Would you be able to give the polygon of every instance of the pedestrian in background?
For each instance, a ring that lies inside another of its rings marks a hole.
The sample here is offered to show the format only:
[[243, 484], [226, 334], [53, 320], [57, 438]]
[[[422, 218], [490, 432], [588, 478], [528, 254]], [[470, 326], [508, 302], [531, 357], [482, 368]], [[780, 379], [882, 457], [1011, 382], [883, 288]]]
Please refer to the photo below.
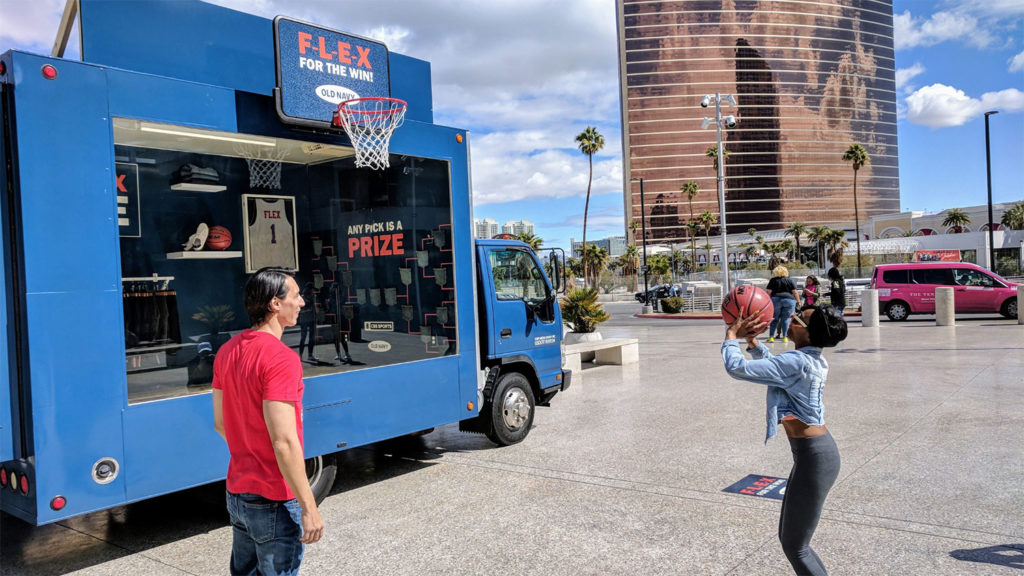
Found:
[[820, 285], [816, 277], [812, 275], [808, 275], [805, 281], [805, 286], [803, 290], [804, 304], [807, 305], [815, 305], [819, 297], [818, 293], [820, 289]]
[[773, 319], [769, 328], [769, 343], [774, 342], [776, 337], [781, 338], [784, 343], [788, 341], [788, 330], [790, 322], [790, 316], [795, 310], [800, 300], [799, 294], [794, 283], [789, 277], [788, 269], [780, 264], [773, 269], [773, 276], [767, 284], [767, 290], [771, 298], [774, 309]]
[[304, 544], [317, 542], [323, 534], [323, 523], [306, 475], [303, 449], [302, 404], [303, 390], [301, 359], [297, 353], [281, 341], [284, 329], [296, 325], [305, 302], [290, 271], [278, 268], [263, 268], [250, 277], [245, 286], [245, 305], [252, 327], [236, 335], [219, 350], [215, 358], [212, 397], [215, 428], [227, 442], [230, 454], [226, 486], [227, 506], [233, 530], [233, 542], [230, 563], [230, 574], [294, 575], [298, 573], [304, 550]]
[[829, 291], [823, 295], [828, 296], [832, 305], [842, 317], [844, 314], [844, 310], [846, 306], [846, 294], [845, 279], [841, 274], [837, 267], [833, 267], [828, 270], [827, 275], [829, 279]]
[[[766, 327], [757, 315], [736, 321], [728, 327], [722, 349], [724, 365], [730, 377], [767, 385], [766, 442], [776, 435], [778, 423], [782, 423], [790, 442], [793, 462], [782, 503], [778, 534], [784, 552], [797, 575], [825, 576], [828, 572], [810, 544], [819, 521], [824, 502], [840, 471], [840, 456], [836, 443], [825, 426], [822, 398], [829, 367], [823, 354], [823, 347], [833, 347], [846, 338], [848, 330], [845, 321], [832, 306], [807, 306], [792, 315], [794, 321], [788, 332], [797, 349], [775, 356], [755, 337]], [[744, 340], [751, 360], [745, 358], [739, 346]]]

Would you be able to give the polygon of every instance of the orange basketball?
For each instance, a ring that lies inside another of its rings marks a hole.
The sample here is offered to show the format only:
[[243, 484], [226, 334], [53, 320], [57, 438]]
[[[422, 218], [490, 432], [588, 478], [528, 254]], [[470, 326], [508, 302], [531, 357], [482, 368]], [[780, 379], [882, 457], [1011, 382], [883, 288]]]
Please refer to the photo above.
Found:
[[759, 315], [761, 320], [766, 323], [770, 323], [773, 317], [774, 309], [771, 299], [767, 292], [761, 288], [753, 285], [740, 285], [733, 288], [723, 300], [721, 311], [724, 322], [730, 324], [740, 317], [747, 317], [753, 315]]
[[214, 226], [209, 229], [209, 232], [205, 246], [211, 250], [224, 250], [231, 246], [232, 240], [232, 236], [229, 230], [221, 226]]

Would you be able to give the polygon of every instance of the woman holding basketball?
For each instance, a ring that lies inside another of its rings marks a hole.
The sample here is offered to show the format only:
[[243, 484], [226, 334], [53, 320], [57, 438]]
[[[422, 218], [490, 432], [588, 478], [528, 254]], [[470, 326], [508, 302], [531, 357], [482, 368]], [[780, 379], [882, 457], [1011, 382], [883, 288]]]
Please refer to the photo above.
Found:
[[[788, 334], [797, 349], [775, 356], [755, 336], [765, 329], [765, 322], [756, 316], [738, 319], [728, 326], [722, 352], [725, 368], [733, 378], [767, 385], [766, 442], [776, 435], [778, 423], [782, 423], [790, 442], [794, 463], [788, 480], [780, 514], [779, 535], [783, 550], [797, 574], [817, 576], [827, 574], [822, 561], [809, 545], [818, 523], [826, 496], [837, 478], [840, 467], [840, 456], [835, 442], [825, 426], [822, 397], [829, 366], [822, 353], [824, 347], [834, 347], [847, 337], [847, 324], [832, 306], [806, 307], [793, 314]], [[739, 348], [744, 341], [752, 359], [748, 360]]]

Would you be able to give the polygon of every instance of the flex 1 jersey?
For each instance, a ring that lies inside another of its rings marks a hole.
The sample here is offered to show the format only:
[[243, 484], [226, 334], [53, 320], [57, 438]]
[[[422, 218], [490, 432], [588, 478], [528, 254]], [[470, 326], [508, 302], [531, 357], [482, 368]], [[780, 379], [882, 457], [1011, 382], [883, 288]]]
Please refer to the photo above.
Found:
[[249, 197], [246, 201], [248, 218], [247, 227], [247, 260], [250, 273], [269, 265], [297, 270], [298, 265], [295, 241], [294, 202], [292, 198]]

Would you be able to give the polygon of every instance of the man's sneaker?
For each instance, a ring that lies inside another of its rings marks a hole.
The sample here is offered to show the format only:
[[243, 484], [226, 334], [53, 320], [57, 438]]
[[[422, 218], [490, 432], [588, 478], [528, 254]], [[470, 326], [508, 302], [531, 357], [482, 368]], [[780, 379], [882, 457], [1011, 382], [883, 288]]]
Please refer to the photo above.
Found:
[[199, 251], [203, 249], [207, 240], [209, 233], [209, 226], [205, 223], [200, 223], [196, 232], [189, 237], [188, 242], [183, 245], [185, 251]]
[[775, 339], [773, 338], [775, 337], [769, 337], [767, 340], [768, 343], [773, 343]]
[[788, 343], [788, 338], [786, 337], [785, 336], [782, 340], [783, 343]]

